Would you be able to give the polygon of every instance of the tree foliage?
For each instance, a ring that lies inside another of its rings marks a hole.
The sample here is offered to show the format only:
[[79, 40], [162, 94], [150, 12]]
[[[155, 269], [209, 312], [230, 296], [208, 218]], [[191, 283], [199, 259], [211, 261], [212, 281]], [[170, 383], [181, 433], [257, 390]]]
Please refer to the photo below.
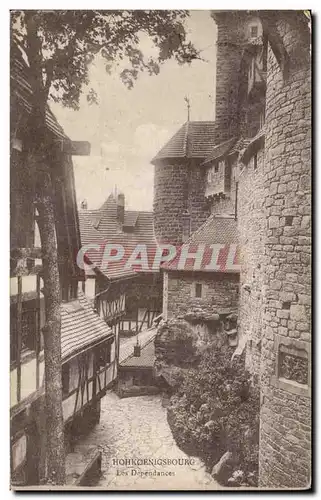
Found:
[[240, 468], [244, 473], [244, 480], [253, 485], [257, 476], [258, 458], [259, 400], [258, 390], [251, 384], [249, 374], [245, 371], [243, 360], [236, 358], [231, 362], [232, 349], [221, 339], [210, 345], [203, 355], [199, 366], [186, 372], [183, 381], [176, 394], [172, 397], [171, 404], [168, 409], [168, 419], [177, 444], [187, 453], [200, 456], [211, 469], [226, 451], [232, 452], [234, 468]]
[[[187, 40], [184, 23], [188, 13], [184, 11], [119, 11], [23, 10], [11, 12], [11, 42], [13, 50], [19, 49], [29, 68], [29, 83], [31, 87], [31, 111], [24, 132], [24, 145], [26, 149], [31, 188], [39, 213], [39, 228], [43, 252], [43, 271], [46, 314], [45, 339], [46, 429], [47, 482], [60, 485], [65, 483], [65, 463], [63, 439], [64, 428], [62, 406], [61, 371], [61, 328], [60, 305], [61, 300], [57, 250], [55, 239], [55, 212], [53, 202], [51, 143], [46, 128], [46, 108], [50, 99], [77, 111], [81, 94], [86, 90], [88, 102], [97, 102], [97, 96], [89, 81], [89, 66], [99, 54], [105, 60], [107, 73], [119, 66], [121, 79], [130, 89], [141, 70], [156, 75], [165, 60], [174, 57], [180, 64], [190, 62], [199, 56], [194, 47]], [[156, 57], [146, 57], [140, 47], [141, 34], [148, 35], [158, 49]]]
[[[184, 22], [189, 15], [187, 11], [164, 10], [160, 11], [155, 10], [91, 11], [54, 10], [50, 11], [12, 11], [12, 38], [26, 54], [34, 74], [38, 79], [38, 90], [42, 86], [43, 99], [47, 101], [49, 97], [65, 106], [78, 109], [80, 96], [85, 86], [89, 86], [89, 66], [98, 54], [104, 58], [107, 73], [111, 71], [121, 64], [120, 78], [128, 88], [132, 87], [140, 72], [145, 71], [152, 75], [158, 73], [163, 62], [174, 57], [179, 64], [189, 63], [194, 59], [199, 58], [199, 54], [187, 37]], [[140, 35], [147, 35], [157, 49], [155, 57], [146, 57], [141, 49]], [[88, 102], [98, 102], [95, 90], [90, 87], [87, 91]]]

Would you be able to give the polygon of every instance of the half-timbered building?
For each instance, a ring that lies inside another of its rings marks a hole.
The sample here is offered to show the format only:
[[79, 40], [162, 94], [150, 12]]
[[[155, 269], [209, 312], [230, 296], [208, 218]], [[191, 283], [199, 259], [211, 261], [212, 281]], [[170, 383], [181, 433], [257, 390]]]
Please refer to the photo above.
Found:
[[84, 289], [87, 297], [91, 299], [100, 316], [112, 327], [123, 335], [132, 335], [152, 326], [155, 319], [161, 312], [162, 286], [158, 267], [153, 268], [153, 260], [157, 246], [154, 235], [153, 212], [131, 211], [125, 209], [125, 197], [121, 193], [116, 196], [112, 193], [99, 209], [91, 210], [84, 208], [79, 211], [81, 237], [86, 259], [91, 265], [86, 267], [86, 280], [84, 284]]
[[[46, 410], [44, 403], [45, 395], [43, 329], [46, 321], [45, 306], [45, 293], [42, 270], [42, 254], [38, 228], [39, 217], [34, 203], [35, 199], [28, 153], [29, 120], [32, 115], [32, 91], [29, 81], [30, 76], [28, 64], [17, 47], [13, 47], [11, 57], [11, 110], [10, 206], [11, 212], [10, 285], [10, 320], [11, 461], [12, 483], [18, 485], [39, 484], [45, 473], [46, 452], [45, 441]], [[65, 134], [48, 106], [43, 136], [50, 153], [47, 168], [52, 187], [51, 194], [54, 209], [55, 229], [62, 305], [61, 312], [63, 411], [67, 442], [78, 426], [89, 427], [98, 420], [100, 409], [99, 401], [116, 375], [115, 356], [115, 342], [113, 333], [92, 309], [83, 294], [78, 294], [79, 285], [84, 279], [84, 271], [77, 266], [76, 257], [81, 245], [72, 160], [72, 154], [89, 154], [90, 144], [72, 142]]]

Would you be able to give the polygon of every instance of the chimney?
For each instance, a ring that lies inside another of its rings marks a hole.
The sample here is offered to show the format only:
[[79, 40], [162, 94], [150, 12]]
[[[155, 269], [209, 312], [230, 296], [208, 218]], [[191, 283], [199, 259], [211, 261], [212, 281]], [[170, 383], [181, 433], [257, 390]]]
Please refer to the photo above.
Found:
[[191, 233], [191, 219], [190, 214], [187, 209], [182, 214], [182, 240], [184, 244], [189, 238]]
[[123, 193], [119, 193], [117, 197], [117, 221], [121, 224], [125, 223], [124, 222], [125, 203], [125, 197]]
[[140, 357], [141, 353], [141, 347], [138, 341], [138, 336], [137, 338], [137, 342], [135, 346], [134, 344], [134, 354], [133, 352], [134, 357]]
[[85, 198], [81, 203], [81, 204], [80, 208], [84, 210], [87, 210], [88, 206], [87, 200]]

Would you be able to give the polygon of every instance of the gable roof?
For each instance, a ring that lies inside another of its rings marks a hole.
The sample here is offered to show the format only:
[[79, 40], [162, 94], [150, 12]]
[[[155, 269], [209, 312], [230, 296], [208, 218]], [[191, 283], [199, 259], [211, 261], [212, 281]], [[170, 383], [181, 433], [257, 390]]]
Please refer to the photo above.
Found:
[[93, 310], [90, 304], [82, 292], [79, 291], [78, 298], [66, 303], [62, 303], [61, 308], [61, 339], [62, 361], [66, 361], [87, 347], [95, 345], [108, 338], [112, 338], [113, 334], [111, 329], [107, 325]]
[[[154, 258], [157, 246], [156, 238], [154, 234], [153, 213], [146, 211], [125, 211], [124, 218], [124, 223], [122, 228], [117, 221], [117, 203], [115, 197], [111, 194], [100, 208], [96, 210], [79, 210], [79, 220], [82, 245], [98, 244], [100, 250], [90, 249], [85, 253], [91, 263], [95, 265], [104, 275], [110, 279], [117, 279], [136, 275], [142, 269], [124, 269], [125, 263], [138, 245], [146, 245], [149, 267], [150, 268]], [[124, 246], [125, 252], [122, 259], [114, 262], [104, 262], [104, 252], [106, 244], [117, 245]], [[132, 227], [130, 232], [124, 231], [124, 227]], [[87, 275], [94, 272], [86, 271]]]
[[[226, 261], [231, 245], [237, 245], [238, 241], [237, 222], [234, 217], [219, 217], [212, 214], [199, 229], [193, 233], [185, 245], [189, 244], [189, 253], [195, 253], [198, 249], [198, 245], [201, 244], [205, 245], [205, 248], [200, 269], [196, 270], [199, 272], [238, 272], [237, 270], [226, 268]], [[182, 247], [180, 247], [174, 259], [167, 263], [162, 264], [162, 268], [167, 271], [194, 271], [194, 259], [186, 259], [184, 269], [179, 269], [178, 266], [181, 254]], [[217, 263], [220, 269], [206, 269], [206, 266], [211, 262], [212, 252], [211, 245], [225, 245], [220, 251]], [[239, 264], [239, 251], [237, 247], [233, 264]]]
[[165, 159], [176, 158], [206, 158], [212, 150], [216, 141], [216, 125], [214, 121], [192, 121], [184, 123], [184, 124], [164, 146], [151, 161], [152, 164]]

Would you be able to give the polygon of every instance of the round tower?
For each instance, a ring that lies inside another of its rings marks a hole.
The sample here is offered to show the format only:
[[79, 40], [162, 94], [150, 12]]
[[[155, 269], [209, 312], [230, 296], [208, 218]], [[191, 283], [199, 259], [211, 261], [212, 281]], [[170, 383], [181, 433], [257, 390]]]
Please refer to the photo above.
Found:
[[215, 119], [218, 129], [217, 142], [222, 142], [237, 134], [239, 125], [239, 102], [240, 66], [242, 59], [242, 53], [243, 49], [242, 44], [245, 36], [244, 27], [244, 21], [246, 17], [246, 12], [240, 11], [212, 11], [211, 15], [217, 26], [217, 30], [216, 81], [216, 98]]
[[278, 11], [264, 19], [268, 28], [270, 41], [268, 52], [267, 69], [266, 120], [264, 180], [264, 207], [266, 215], [265, 260], [263, 264], [263, 323], [261, 357], [261, 400], [259, 478], [261, 487], [278, 488], [308, 488], [310, 484], [311, 446], [311, 410], [310, 405], [311, 335], [310, 330], [311, 308], [311, 108], [310, 37], [308, 22], [302, 11]]
[[159, 242], [175, 244], [182, 242], [182, 235], [183, 227], [181, 218], [181, 214], [184, 213], [186, 205], [187, 175], [187, 169], [184, 164], [165, 162], [158, 162], [155, 164], [154, 185], [154, 225], [156, 237]]
[[206, 171], [201, 165], [215, 145], [216, 129], [214, 122], [193, 122], [186, 122], [160, 151], [152, 161], [155, 167], [154, 180], [154, 223], [155, 233], [158, 241], [163, 243], [180, 244], [206, 220], [209, 215], [209, 210], [205, 197]]

